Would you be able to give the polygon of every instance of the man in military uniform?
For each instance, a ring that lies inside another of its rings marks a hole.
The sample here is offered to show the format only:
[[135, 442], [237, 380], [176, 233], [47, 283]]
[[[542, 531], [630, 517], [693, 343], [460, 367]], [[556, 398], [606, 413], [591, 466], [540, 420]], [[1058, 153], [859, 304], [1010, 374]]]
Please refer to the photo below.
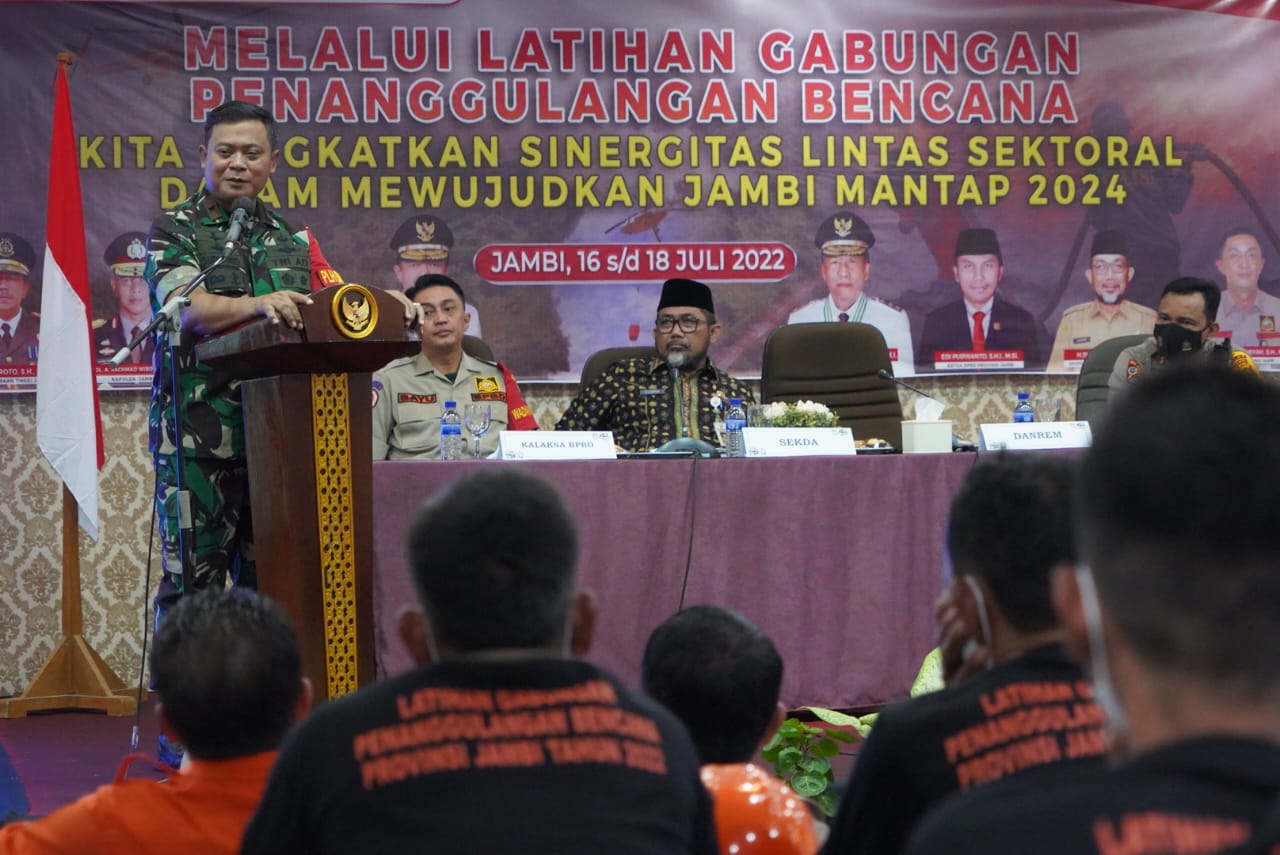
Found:
[[1040, 324], [1025, 310], [997, 295], [997, 289], [1004, 275], [1002, 254], [996, 233], [988, 228], [963, 229], [957, 237], [953, 272], [962, 298], [932, 310], [925, 318], [916, 362], [933, 368], [936, 353], [947, 351], [974, 353], [989, 351], [1017, 351], [1022, 352], [1024, 367], [1031, 368], [1044, 363], [1044, 332]]
[[[109, 318], [95, 319], [93, 323], [94, 348], [96, 361], [108, 362], [137, 335], [151, 319], [152, 312], [145, 270], [147, 235], [141, 232], [126, 232], [113, 240], [104, 252], [104, 260], [110, 271], [110, 286], [118, 304], [118, 311]], [[154, 344], [152, 337], [132, 350], [126, 363], [151, 364]]]
[[[1152, 309], [1125, 299], [1124, 294], [1135, 273], [1127, 258], [1127, 242], [1124, 234], [1116, 229], [1096, 232], [1092, 241], [1090, 265], [1084, 275], [1097, 296], [1094, 300], [1076, 305], [1065, 310], [1055, 338], [1048, 366], [1050, 372], [1069, 372], [1065, 363], [1067, 350], [1087, 352], [1101, 342], [1118, 336], [1151, 333], [1157, 313]], [[1075, 360], [1083, 360], [1083, 355], [1076, 355]]]
[[24, 309], [22, 304], [29, 291], [31, 272], [34, 266], [35, 253], [30, 243], [16, 233], [0, 232], [0, 363], [11, 365], [35, 363], [38, 350], [39, 314]]
[[889, 348], [894, 374], [898, 376], [914, 374], [914, 354], [909, 321], [905, 312], [889, 303], [866, 294], [865, 289], [871, 274], [870, 248], [875, 244], [875, 237], [868, 225], [859, 216], [847, 211], [840, 211], [823, 221], [815, 237], [815, 243], [822, 253], [820, 271], [829, 294], [798, 309], [789, 316], [787, 324], [821, 322], [862, 322], [878, 327]]
[[1230, 338], [1233, 344], [1244, 348], [1280, 345], [1280, 330], [1276, 329], [1280, 316], [1280, 299], [1259, 290], [1259, 281], [1265, 262], [1258, 236], [1248, 229], [1236, 228], [1225, 234], [1221, 246], [1220, 258], [1214, 263], [1225, 280], [1224, 296], [1217, 319], [1223, 337]]
[[[432, 214], [420, 213], [405, 220], [393, 235], [389, 245], [396, 253], [396, 260], [393, 266], [393, 273], [402, 290], [406, 292], [412, 289], [422, 276], [430, 274], [448, 275], [449, 257], [454, 241], [453, 233], [445, 221]], [[471, 320], [467, 333], [477, 338], [482, 337], [479, 315], [474, 305], [467, 302], [465, 309]]]
[[372, 376], [373, 459], [439, 458], [440, 454], [440, 419], [446, 401], [456, 401], [461, 416], [464, 403], [489, 403], [491, 415], [490, 429], [479, 439], [481, 456], [489, 456], [496, 450], [501, 430], [537, 430], [537, 424], [510, 371], [500, 363], [482, 360], [464, 353], [462, 342], [469, 320], [462, 288], [452, 279], [439, 273], [422, 276], [406, 296], [423, 307], [424, 323], [420, 354], [395, 360]]
[[751, 388], [714, 366], [708, 357], [708, 347], [720, 337], [721, 325], [716, 321], [711, 290], [701, 282], [678, 278], [665, 281], [659, 303], [653, 336], [659, 357], [620, 360], [607, 367], [593, 382], [581, 389], [556, 426], [557, 430], [612, 430], [615, 443], [626, 451], [648, 451], [677, 438], [691, 438], [717, 444], [715, 424], [722, 419], [730, 398], [741, 398], [745, 405], [755, 400]]
[[1186, 359], [1198, 359], [1205, 362], [1218, 361], [1238, 371], [1259, 374], [1256, 364], [1245, 351], [1230, 344], [1214, 341], [1219, 329], [1216, 320], [1221, 294], [1213, 283], [1195, 277], [1183, 277], [1167, 284], [1160, 301], [1152, 337], [1146, 341], [1123, 350], [1116, 359], [1109, 382], [1111, 393], [1127, 389], [1130, 384], [1175, 362]]
[[[256, 105], [231, 100], [208, 112], [199, 153], [204, 178], [198, 190], [176, 208], [161, 215], [152, 223], [145, 272], [156, 311], [223, 255], [234, 205], [242, 198], [253, 202], [250, 219], [228, 261], [212, 270], [181, 311], [182, 338], [177, 353], [181, 399], [177, 424], [171, 386], [174, 368], [168, 347], [163, 347], [154, 379], [149, 417], [150, 448], [157, 471], [156, 492], [165, 575], [156, 596], [157, 618], [181, 595], [185, 578], [195, 588], [223, 585], [228, 577], [244, 587], [257, 585], [239, 381], [194, 358], [196, 340], [257, 318], [301, 330], [300, 306], [311, 302], [310, 292], [342, 280], [328, 264], [308, 230], [295, 228], [258, 198], [280, 160], [276, 126], [271, 114]], [[189, 495], [192, 524], [191, 565], [184, 568], [179, 548], [177, 448], [181, 447], [182, 483]], [[404, 304], [405, 326], [420, 324], [420, 309], [397, 291], [392, 293]]]

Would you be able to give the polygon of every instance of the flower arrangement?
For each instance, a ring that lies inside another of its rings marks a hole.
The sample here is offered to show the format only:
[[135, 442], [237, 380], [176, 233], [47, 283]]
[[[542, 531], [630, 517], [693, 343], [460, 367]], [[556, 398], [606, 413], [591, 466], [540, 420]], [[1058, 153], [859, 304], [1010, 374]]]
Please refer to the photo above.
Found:
[[837, 427], [840, 419], [824, 404], [812, 401], [800, 401], [793, 403], [775, 402], [765, 406], [763, 415], [769, 425], [775, 427]]

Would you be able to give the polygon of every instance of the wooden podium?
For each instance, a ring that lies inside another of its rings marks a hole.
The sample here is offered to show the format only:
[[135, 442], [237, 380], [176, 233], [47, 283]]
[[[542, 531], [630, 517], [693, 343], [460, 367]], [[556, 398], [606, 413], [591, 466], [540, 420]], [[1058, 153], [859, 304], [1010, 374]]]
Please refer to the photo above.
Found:
[[371, 429], [370, 373], [396, 358], [419, 351], [420, 332], [404, 328], [402, 304], [380, 289], [345, 283], [314, 292], [312, 306], [302, 306], [304, 331], [260, 319], [206, 340], [196, 347], [197, 358], [241, 379], [259, 591], [281, 602], [297, 626], [305, 674], [314, 682], [317, 700], [344, 695], [374, 680], [372, 592]]

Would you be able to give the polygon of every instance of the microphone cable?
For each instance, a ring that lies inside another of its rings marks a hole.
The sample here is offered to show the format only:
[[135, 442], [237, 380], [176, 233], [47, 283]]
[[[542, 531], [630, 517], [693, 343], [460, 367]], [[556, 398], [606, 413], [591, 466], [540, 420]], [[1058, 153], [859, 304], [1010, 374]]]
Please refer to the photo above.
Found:
[[139, 743], [141, 718], [143, 706], [144, 680], [148, 655], [148, 646], [152, 621], [151, 617], [148, 613], [147, 605], [151, 590], [151, 575], [157, 531], [157, 504], [155, 490], [159, 481], [159, 474], [153, 470], [153, 490], [150, 498], [151, 510], [144, 576], [143, 621], [144, 631], [139, 659], [139, 663], [135, 697], [135, 712], [130, 739], [130, 753], [136, 752]]

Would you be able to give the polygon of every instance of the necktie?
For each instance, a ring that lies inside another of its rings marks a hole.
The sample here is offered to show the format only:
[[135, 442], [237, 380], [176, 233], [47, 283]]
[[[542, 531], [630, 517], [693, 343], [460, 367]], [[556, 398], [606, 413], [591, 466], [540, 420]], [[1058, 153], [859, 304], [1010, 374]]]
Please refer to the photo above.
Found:
[[12, 344], [12, 337], [10, 331], [10, 326], [7, 322], [0, 325], [0, 346], [3, 350], [8, 351]]
[[985, 334], [983, 328], [984, 312], [979, 311], [974, 313], [973, 320], [972, 343], [972, 348], [974, 352], [981, 352], [985, 350]]
[[[132, 362], [137, 363], [141, 362], [143, 346], [140, 345], [131, 351], [130, 358]], [[134, 325], [131, 330], [128, 341], [132, 342], [138, 336], [140, 329], [140, 325]]]
[[849, 315], [845, 312], [841, 312], [838, 316], [839, 322], [849, 322]]

